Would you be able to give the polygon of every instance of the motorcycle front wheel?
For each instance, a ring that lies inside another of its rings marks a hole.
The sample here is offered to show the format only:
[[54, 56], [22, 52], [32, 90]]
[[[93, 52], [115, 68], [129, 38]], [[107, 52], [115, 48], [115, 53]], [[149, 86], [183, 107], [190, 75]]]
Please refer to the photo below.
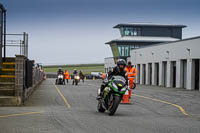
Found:
[[110, 116], [114, 115], [116, 111], [121, 100], [122, 99], [118, 96], [114, 96], [112, 102], [110, 106], [111, 106], [109, 110], [109, 114]]

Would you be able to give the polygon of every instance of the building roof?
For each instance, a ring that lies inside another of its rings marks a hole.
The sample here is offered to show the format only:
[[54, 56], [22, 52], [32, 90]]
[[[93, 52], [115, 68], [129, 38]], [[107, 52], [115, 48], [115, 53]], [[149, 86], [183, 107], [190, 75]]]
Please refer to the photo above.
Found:
[[177, 41], [180, 39], [169, 37], [157, 37], [143, 36], [125, 36], [114, 40], [112, 40], [109, 42], [108, 42], [104, 44], [109, 44], [117, 42], [168, 42]]
[[7, 11], [6, 10], [2, 4], [0, 2], [0, 9], [2, 9], [3, 11]]
[[184, 25], [180, 25], [170, 24], [166, 24], [152, 23], [120, 23], [122, 24], [118, 24], [112, 28], [119, 28], [125, 26], [129, 26], [144, 27], [173, 27], [184, 28], [188, 26]]

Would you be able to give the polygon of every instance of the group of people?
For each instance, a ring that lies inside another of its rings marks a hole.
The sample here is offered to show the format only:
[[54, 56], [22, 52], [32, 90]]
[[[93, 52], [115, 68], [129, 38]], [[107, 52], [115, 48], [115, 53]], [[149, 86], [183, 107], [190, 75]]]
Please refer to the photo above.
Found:
[[[66, 80], [67, 83], [69, 83], [70, 75], [68, 70], [65, 70], [65, 72], [63, 72], [62, 68], [59, 68], [57, 72], [57, 75], [62, 74], [64, 76], [64, 80]], [[74, 69], [73, 73], [73, 77], [78, 76], [80, 77], [80, 81], [81, 79], [84, 83], [84, 75], [81, 70], [78, 72], [77, 69]], [[65, 82], [66, 81], [64, 81], [64, 82]]]
[[73, 77], [78, 76], [80, 77], [80, 81], [81, 79], [83, 83], [84, 81], [84, 77], [85, 77], [81, 70], [80, 69], [79, 74], [77, 70], [78, 69], [74, 69], [73, 73]]
[[[116, 64], [118, 65], [112, 69], [114, 70], [110, 72], [108, 72], [108, 76], [107, 79], [109, 79], [113, 76], [123, 76], [126, 80], [126, 82], [127, 86], [129, 82], [130, 91], [129, 89], [129, 97], [131, 97], [132, 89], [134, 88], [133, 84], [134, 86], [134, 79], [137, 73], [136, 68], [132, 66], [132, 64], [130, 60], [127, 65], [126, 62], [124, 59], [119, 59]], [[101, 86], [101, 92], [99, 96], [97, 96], [97, 100], [98, 99], [102, 98], [103, 94], [102, 96], [105, 86], [106, 88], [107, 82], [108, 84], [107, 80], [103, 82]]]

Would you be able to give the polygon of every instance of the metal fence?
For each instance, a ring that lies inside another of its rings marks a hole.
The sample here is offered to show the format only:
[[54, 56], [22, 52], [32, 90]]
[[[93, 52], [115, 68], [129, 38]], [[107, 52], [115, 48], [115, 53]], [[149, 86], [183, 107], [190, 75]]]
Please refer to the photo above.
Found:
[[12, 57], [16, 55], [23, 55], [28, 58], [28, 35], [25, 31], [23, 34], [6, 34], [6, 39], [7, 37], [6, 43], [5, 47], [6, 45], [6, 47], [4, 51], [3, 50], [4, 54], [4, 57]]

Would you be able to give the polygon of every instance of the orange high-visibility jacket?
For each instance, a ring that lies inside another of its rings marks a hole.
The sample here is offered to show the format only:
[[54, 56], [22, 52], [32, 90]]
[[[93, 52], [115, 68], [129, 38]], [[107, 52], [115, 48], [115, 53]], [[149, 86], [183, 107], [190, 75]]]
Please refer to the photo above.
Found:
[[102, 79], [104, 80], [106, 76], [106, 73], [102, 73]]
[[137, 72], [135, 67], [126, 67], [125, 70], [127, 72], [129, 80], [131, 78], [135, 79], [133, 78], [136, 76]]
[[66, 71], [65, 74], [65, 79], [70, 79], [70, 76], [68, 71]]

